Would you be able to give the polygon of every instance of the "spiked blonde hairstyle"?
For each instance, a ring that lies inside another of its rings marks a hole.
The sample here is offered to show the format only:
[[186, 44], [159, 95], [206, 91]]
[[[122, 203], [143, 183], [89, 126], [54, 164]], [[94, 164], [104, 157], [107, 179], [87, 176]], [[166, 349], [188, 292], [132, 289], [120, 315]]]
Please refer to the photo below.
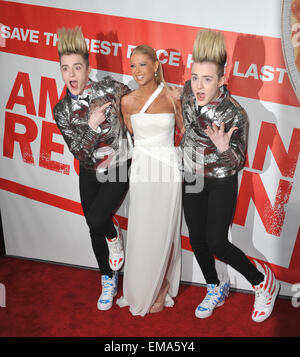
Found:
[[220, 32], [212, 30], [200, 30], [197, 34], [194, 44], [192, 56], [194, 62], [198, 63], [207, 62], [212, 62], [217, 64], [218, 68], [218, 75], [220, 79], [224, 74], [224, 70], [227, 58], [227, 54], [225, 40], [223, 34]]
[[89, 66], [89, 55], [87, 45], [81, 29], [81, 27], [77, 27], [69, 29], [62, 28], [57, 30], [58, 36], [58, 52], [60, 60], [63, 55], [78, 54], [82, 55], [82, 56], [86, 62], [87, 66]]

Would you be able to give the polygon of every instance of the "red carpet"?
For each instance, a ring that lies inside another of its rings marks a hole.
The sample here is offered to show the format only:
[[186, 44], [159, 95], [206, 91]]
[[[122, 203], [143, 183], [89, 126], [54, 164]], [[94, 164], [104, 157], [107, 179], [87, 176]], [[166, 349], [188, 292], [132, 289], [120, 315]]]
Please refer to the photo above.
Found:
[[[225, 304], [214, 312], [213, 316], [205, 320], [201, 320], [194, 317], [194, 309], [204, 296], [206, 291], [203, 287], [181, 285], [175, 308], [165, 308], [162, 312], [144, 317], [133, 317], [126, 308], [119, 309], [115, 304], [111, 310], [104, 312], [97, 311], [96, 302], [100, 292], [100, 280], [98, 271], [7, 257], [0, 257], [0, 283], [4, 284], [6, 293], [6, 307], [0, 308], [0, 337], [143, 337], [290, 337], [300, 337], [300, 308], [294, 308], [289, 300], [281, 298], [277, 300], [273, 313], [269, 319], [260, 324], [252, 322], [250, 315], [254, 298], [252, 294], [232, 292]], [[119, 282], [119, 289], [118, 298], [121, 294], [122, 277]]]

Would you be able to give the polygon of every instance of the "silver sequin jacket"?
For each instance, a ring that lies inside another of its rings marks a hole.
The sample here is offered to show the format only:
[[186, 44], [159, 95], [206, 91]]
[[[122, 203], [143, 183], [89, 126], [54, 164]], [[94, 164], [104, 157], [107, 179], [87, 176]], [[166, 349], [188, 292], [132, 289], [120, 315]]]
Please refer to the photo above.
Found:
[[[127, 140], [127, 131], [124, 123], [121, 117], [120, 108], [121, 97], [130, 91], [127, 86], [115, 80], [111, 76], [106, 76], [101, 81], [97, 82], [90, 80], [91, 85], [89, 91], [89, 105], [84, 105], [82, 101], [73, 98], [68, 92], [63, 99], [56, 104], [53, 110], [55, 120], [71, 153], [79, 160], [81, 166], [92, 169], [96, 169], [100, 162], [103, 161], [103, 156], [97, 154], [99, 147], [113, 149], [114, 155], [113, 165], [117, 166], [122, 161], [126, 160]], [[93, 130], [88, 124], [89, 116], [94, 107], [102, 105], [107, 102], [113, 103], [105, 112], [106, 120], [100, 125], [101, 131], [99, 132]]]
[[[204, 177], [221, 178], [232, 176], [242, 169], [245, 159], [249, 126], [246, 112], [237, 101], [233, 99], [225, 86], [221, 88], [221, 99], [215, 103], [211, 103], [201, 108], [201, 113], [197, 113], [195, 105], [195, 97], [192, 91], [190, 79], [185, 84], [182, 96], [182, 108], [185, 128], [185, 132], [181, 141], [180, 146], [183, 151], [187, 148], [191, 148], [195, 149], [201, 147], [204, 151]], [[229, 149], [221, 154], [205, 132], [206, 127], [211, 126], [214, 122], [218, 127], [222, 122], [225, 122], [225, 133], [233, 126], [239, 127], [233, 133], [231, 137]]]

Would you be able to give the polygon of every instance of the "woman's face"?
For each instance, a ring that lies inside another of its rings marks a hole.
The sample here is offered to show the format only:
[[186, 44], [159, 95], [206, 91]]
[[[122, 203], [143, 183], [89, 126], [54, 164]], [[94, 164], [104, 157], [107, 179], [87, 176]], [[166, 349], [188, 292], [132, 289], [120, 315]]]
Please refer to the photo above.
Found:
[[219, 93], [219, 88], [224, 84], [225, 78], [223, 75], [220, 79], [218, 73], [218, 67], [216, 63], [210, 62], [204, 62], [198, 63], [196, 62], [192, 64], [191, 83], [192, 90], [194, 94], [198, 105], [203, 106], [214, 100], [218, 97]]
[[137, 52], [135, 52], [131, 55], [130, 62], [132, 76], [139, 86], [145, 85], [151, 81], [155, 80], [155, 72], [157, 71], [158, 67], [158, 61], [154, 62], [151, 59], [148, 55]]

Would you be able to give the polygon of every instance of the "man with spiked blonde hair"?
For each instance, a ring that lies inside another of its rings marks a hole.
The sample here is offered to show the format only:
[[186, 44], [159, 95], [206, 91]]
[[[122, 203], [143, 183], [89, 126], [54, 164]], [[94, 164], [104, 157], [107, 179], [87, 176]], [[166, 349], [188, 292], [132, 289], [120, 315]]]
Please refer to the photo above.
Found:
[[[128, 189], [127, 162], [126, 147], [126, 128], [121, 118], [120, 107], [121, 97], [130, 91], [128, 87], [108, 76], [98, 82], [92, 81], [89, 77], [91, 70], [89, 62], [89, 55], [85, 39], [80, 28], [76, 27], [72, 29], [61, 28], [58, 32], [58, 49], [61, 75], [68, 91], [65, 96], [54, 108], [54, 118], [70, 151], [79, 162], [80, 166], [79, 181], [81, 204], [90, 233], [93, 250], [101, 273], [102, 292], [97, 304], [98, 309], [107, 310], [111, 308], [113, 299], [117, 292], [118, 277], [117, 272], [121, 267], [124, 261], [124, 255], [121, 231], [113, 215], [121, 203]], [[107, 153], [114, 158], [108, 164]], [[116, 175], [109, 175], [113, 170]]]
[[[214, 257], [230, 265], [247, 279], [254, 288], [255, 296], [252, 318], [255, 322], [262, 322], [270, 316], [279, 290], [279, 284], [269, 267], [265, 263], [263, 269], [257, 262], [255, 267], [242, 251], [228, 240], [228, 232], [234, 213], [238, 187], [237, 174], [244, 166], [248, 132], [248, 119], [245, 111], [236, 100], [232, 98], [225, 85], [224, 70], [227, 58], [227, 54], [224, 37], [221, 32], [209, 30], [200, 30], [196, 37], [193, 50], [193, 63], [191, 71], [191, 79], [186, 82], [182, 98], [182, 104], [185, 132], [181, 144], [181, 148], [202, 148], [204, 152], [204, 184], [202, 192], [192, 193], [185, 191], [183, 201], [185, 219], [188, 227], [191, 245], [197, 261], [201, 269], [207, 284], [207, 295], [196, 309], [195, 314], [197, 318], [208, 318], [213, 312], [214, 308], [223, 305], [229, 292], [230, 284], [229, 279], [219, 279], [215, 266]], [[191, 183], [185, 183], [186, 187]]]

